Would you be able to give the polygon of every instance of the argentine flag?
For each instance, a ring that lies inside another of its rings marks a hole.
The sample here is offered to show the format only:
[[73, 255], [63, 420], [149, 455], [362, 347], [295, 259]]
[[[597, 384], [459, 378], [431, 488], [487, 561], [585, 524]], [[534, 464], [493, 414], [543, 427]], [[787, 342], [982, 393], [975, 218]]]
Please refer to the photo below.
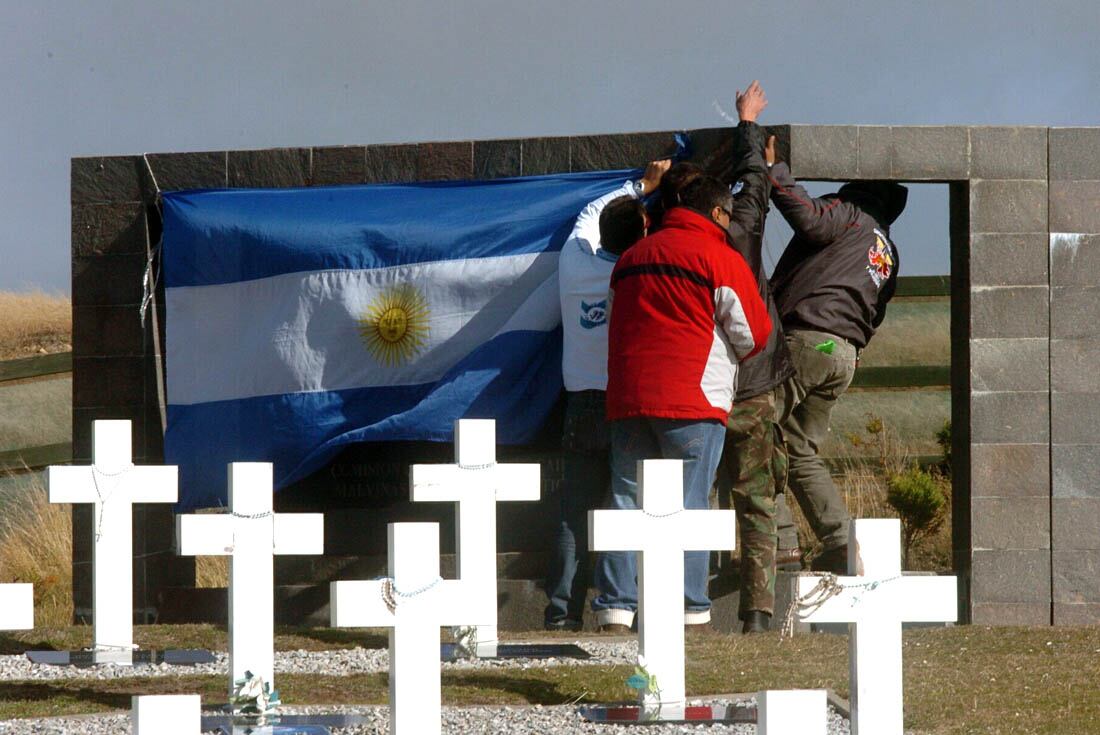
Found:
[[226, 464], [235, 461], [273, 461], [277, 489], [317, 471], [349, 443], [388, 440], [452, 441], [454, 420], [461, 417], [494, 418], [501, 442], [524, 443], [535, 435], [561, 392], [561, 341], [556, 258], [578, 212], [590, 201], [621, 185], [632, 172], [620, 171], [466, 182], [276, 189], [201, 190], [164, 194], [163, 267], [165, 286], [168, 419], [165, 446], [166, 462], [180, 466], [180, 503], [185, 508], [226, 503]]

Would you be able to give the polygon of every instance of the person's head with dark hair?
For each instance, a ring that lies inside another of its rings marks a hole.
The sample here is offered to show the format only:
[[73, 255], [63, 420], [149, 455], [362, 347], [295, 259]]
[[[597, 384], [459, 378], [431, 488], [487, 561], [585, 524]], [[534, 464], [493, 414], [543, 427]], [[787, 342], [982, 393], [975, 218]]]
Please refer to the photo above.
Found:
[[600, 245], [604, 250], [619, 256], [648, 233], [649, 218], [644, 205], [640, 200], [629, 196], [623, 196], [613, 200], [605, 206], [600, 216], [599, 225], [601, 241]]
[[680, 192], [682, 205], [709, 217], [717, 224], [724, 229], [729, 227], [733, 203], [733, 197], [728, 187], [712, 176], [702, 175], [689, 182]]
[[703, 169], [694, 163], [683, 161], [675, 164], [666, 172], [661, 180], [659, 187], [660, 202], [663, 210], [667, 211], [678, 206], [682, 206], [681, 193], [684, 187], [692, 181], [704, 175]]
[[888, 228], [900, 215], [906, 206], [908, 191], [906, 187], [893, 181], [874, 180], [854, 181], [846, 184], [833, 196], [858, 207], [874, 218], [883, 227]]

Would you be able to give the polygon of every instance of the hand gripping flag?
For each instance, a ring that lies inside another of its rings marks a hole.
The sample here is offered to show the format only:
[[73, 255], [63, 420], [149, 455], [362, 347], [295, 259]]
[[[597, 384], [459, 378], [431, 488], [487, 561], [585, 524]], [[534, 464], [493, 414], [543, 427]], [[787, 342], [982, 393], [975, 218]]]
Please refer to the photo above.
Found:
[[534, 436], [561, 392], [560, 312], [556, 274], [558, 254], [576, 215], [588, 202], [621, 185], [632, 172], [620, 171], [466, 182], [276, 189], [200, 190], [165, 194], [163, 236], [168, 407], [165, 458], [179, 467], [182, 508], [225, 504], [227, 463], [234, 461], [273, 461], [277, 489], [318, 470], [349, 443], [388, 440], [452, 441], [453, 420], [462, 417], [496, 418], [501, 442], [524, 443]]

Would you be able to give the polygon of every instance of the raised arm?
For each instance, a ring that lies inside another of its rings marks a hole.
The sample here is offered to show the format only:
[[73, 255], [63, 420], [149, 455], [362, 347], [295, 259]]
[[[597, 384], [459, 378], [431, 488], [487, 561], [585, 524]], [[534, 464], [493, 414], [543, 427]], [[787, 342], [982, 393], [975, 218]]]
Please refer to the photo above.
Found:
[[766, 133], [756, 122], [760, 114], [767, 105], [767, 99], [758, 81], [754, 81], [743, 94], [738, 90], [736, 100], [740, 123], [737, 129], [729, 183], [739, 188], [734, 197], [729, 233], [738, 244], [750, 243], [753, 236], [762, 236], [764, 218], [767, 211], [771, 185], [768, 175], [768, 167], [765, 159]]
[[823, 247], [831, 243], [848, 228], [855, 225], [858, 213], [854, 206], [837, 198], [824, 199], [812, 197], [792, 176], [788, 165], [784, 162], [777, 162], [771, 169], [771, 180], [772, 184], [771, 199], [795, 233], [805, 241]]
[[656, 189], [664, 172], [668, 170], [671, 163], [668, 159], [650, 162], [647, 166], [642, 178], [635, 182], [627, 181], [620, 187], [594, 200], [585, 206], [577, 216], [574, 227], [568, 239], [581, 241], [594, 254], [599, 249], [601, 240], [599, 226], [600, 215], [608, 203], [622, 196], [638, 197], [648, 195]]

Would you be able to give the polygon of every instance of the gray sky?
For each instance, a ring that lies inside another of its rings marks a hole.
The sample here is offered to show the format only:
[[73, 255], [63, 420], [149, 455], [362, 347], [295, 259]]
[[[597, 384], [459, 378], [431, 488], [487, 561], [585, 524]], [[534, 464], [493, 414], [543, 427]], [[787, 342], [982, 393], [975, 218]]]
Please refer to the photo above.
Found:
[[[964, 2], [958, 0], [841, 2], [633, 2], [470, 0], [459, 2], [311, 2], [288, 0], [93, 2], [7, 1], [0, 33], [0, 218], [0, 288], [69, 291], [69, 158], [80, 155], [506, 137], [706, 127], [723, 124], [712, 106], [719, 97], [731, 111], [734, 88], [759, 77], [772, 103], [761, 121], [776, 123], [1020, 124], [1099, 125], [1100, 51], [1096, 43], [1100, 6], [1095, 0]], [[905, 273], [946, 273], [946, 194], [942, 186], [917, 192], [894, 234], [903, 248]], [[778, 256], [783, 234], [772, 234], [770, 245]]]

